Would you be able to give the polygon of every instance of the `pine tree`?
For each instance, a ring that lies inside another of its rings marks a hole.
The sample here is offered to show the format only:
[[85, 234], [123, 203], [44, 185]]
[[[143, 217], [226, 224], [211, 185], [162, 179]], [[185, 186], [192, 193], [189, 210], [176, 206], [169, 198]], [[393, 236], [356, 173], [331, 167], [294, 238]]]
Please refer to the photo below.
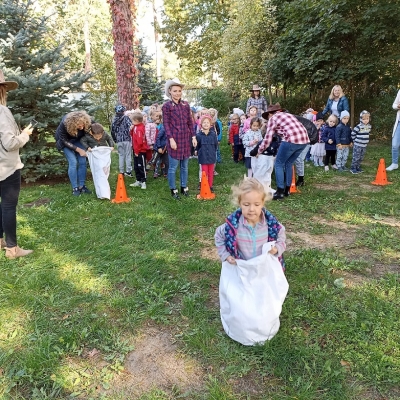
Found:
[[18, 124], [22, 127], [26, 126], [31, 118], [35, 118], [39, 123], [32, 136], [32, 140], [21, 150], [21, 156], [25, 165], [23, 172], [31, 180], [51, 174], [58, 174], [65, 173], [65, 168], [60, 162], [60, 154], [48, 144], [49, 138], [53, 138], [54, 132], [60, 121], [62, 116], [74, 109], [87, 109], [87, 100], [83, 100], [68, 102], [67, 93], [82, 91], [82, 84], [89, 79], [90, 75], [79, 72], [74, 73], [68, 70], [68, 59], [62, 55], [63, 46], [59, 43], [55, 43], [48, 31], [46, 18], [36, 13], [34, 0], [4, 0], [0, 4], [0, 67], [4, 72], [7, 79], [17, 81], [19, 85], [18, 89], [8, 93], [7, 105], [13, 114]]

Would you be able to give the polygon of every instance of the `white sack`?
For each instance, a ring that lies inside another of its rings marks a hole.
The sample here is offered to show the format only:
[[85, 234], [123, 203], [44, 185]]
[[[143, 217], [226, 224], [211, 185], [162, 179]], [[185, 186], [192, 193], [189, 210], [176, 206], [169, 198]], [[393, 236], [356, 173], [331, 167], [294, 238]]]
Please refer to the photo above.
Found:
[[110, 199], [111, 195], [110, 185], [109, 184], [108, 179], [110, 171], [111, 161], [111, 151], [114, 150], [110, 147], [101, 146], [99, 147], [95, 147], [89, 152], [87, 154], [93, 178], [96, 194], [98, 198], [103, 199]]
[[219, 291], [221, 320], [225, 331], [230, 338], [244, 345], [254, 345], [269, 340], [278, 332], [280, 324], [279, 318], [284, 300], [288, 291], [289, 286], [283, 271], [282, 266], [277, 257], [268, 252], [276, 242], [268, 242], [263, 247], [263, 254], [250, 260], [236, 260], [237, 265], [232, 265], [226, 261], [222, 263]]

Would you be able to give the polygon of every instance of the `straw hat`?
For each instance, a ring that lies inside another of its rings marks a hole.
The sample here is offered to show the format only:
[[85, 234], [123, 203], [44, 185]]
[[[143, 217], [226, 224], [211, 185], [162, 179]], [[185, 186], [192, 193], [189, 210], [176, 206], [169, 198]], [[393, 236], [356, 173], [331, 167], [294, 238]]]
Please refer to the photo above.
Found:
[[14, 81], [5, 81], [4, 75], [2, 70], [0, 70], [0, 83], [1, 85], [5, 85], [6, 91], [13, 90], [17, 88], [18, 88], [18, 83]]
[[250, 89], [251, 92], [256, 91], [260, 91], [262, 90], [259, 86], [258, 84], [254, 85], [253, 85], [252, 89]]
[[179, 86], [183, 89], [185, 85], [180, 83], [179, 79], [178, 78], [174, 78], [170, 80], [168, 80], [166, 81], [165, 86], [165, 95], [170, 98], [171, 96], [169, 92], [170, 87], [173, 86]]

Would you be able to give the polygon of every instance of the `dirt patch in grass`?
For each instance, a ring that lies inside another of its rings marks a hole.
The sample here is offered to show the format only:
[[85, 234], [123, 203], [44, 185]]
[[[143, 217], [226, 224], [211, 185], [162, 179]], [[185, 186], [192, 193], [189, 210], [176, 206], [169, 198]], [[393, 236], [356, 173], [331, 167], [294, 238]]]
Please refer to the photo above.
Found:
[[214, 261], [220, 261], [220, 259], [218, 255], [217, 250], [214, 244], [209, 244], [210, 247], [205, 247], [201, 248], [201, 252], [200, 254], [202, 258]]
[[37, 207], [48, 204], [52, 201], [51, 200], [50, 198], [39, 198], [39, 199], [32, 201], [33, 202], [23, 204], [23, 207], [31, 208], [32, 207]]
[[113, 383], [113, 391], [118, 392], [122, 391], [126, 394], [127, 398], [135, 398], [153, 389], [158, 389], [168, 392], [186, 392], [202, 390], [204, 372], [196, 360], [192, 359], [180, 352], [178, 347], [171, 333], [158, 327], [150, 327], [140, 333], [134, 344], [135, 350], [127, 355], [125, 363], [125, 373], [118, 377]]
[[[337, 181], [332, 183], [313, 184], [313, 188], [314, 187], [321, 190], [327, 190], [336, 191], [350, 189], [354, 188], [354, 182], [351, 182], [340, 179], [337, 179]], [[383, 187], [370, 184], [357, 182], [357, 187], [362, 190], [371, 192], [372, 191], [376, 192], [382, 190], [382, 188]]]
[[351, 246], [355, 241], [355, 236], [353, 231], [344, 231], [339, 234], [341, 235], [336, 234], [332, 235], [328, 234], [324, 234], [312, 235], [306, 232], [292, 232], [288, 234], [287, 242], [287, 246], [288, 250], [300, 250], [305, 248], [310, 249], [317, 249], [322, 250], [330, 248], [342, 248], [347, 246]]

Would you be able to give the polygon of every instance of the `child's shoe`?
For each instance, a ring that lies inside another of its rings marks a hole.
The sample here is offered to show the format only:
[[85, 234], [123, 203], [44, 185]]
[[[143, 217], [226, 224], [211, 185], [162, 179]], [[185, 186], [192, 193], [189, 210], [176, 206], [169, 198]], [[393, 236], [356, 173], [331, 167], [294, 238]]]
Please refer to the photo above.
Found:
[[327, 173], [329, 171], [329, 167], [327, 164], [324, 168]]
[[343, 171], [349, 171], [349, 168], [348, 168], [344, 166], [342, 167]]
[[142, 182], [141, 185], [141, 189], [146, 189], [146, 182]]
[[338, 170], [338, 168], [335, 163], [333, 166], [332, 164], [332, 169], [337, 170]]
[[358, 173], [360, 173], [364, 172], [361, 168], [357, 168]]
[[314, 162], [314, 166], [319, 167], [319, 164], [316, 162]]
[[322, 160], [319, 162], [319, 166], [323, 167], [324, 165], [324, 164]]
[[156, 179], [158, 178], [158, 174], [156, 173], [154, 173], [153, 178]]
[[359, 172], [358, 173], [357, 169], [352, 169], [349, 171], [353, 174], [358, 174]]
[[132, 187], [141, 187], [141, 182], [137, 181], [134, 183], [129, 185]]
[[217, 171], [214, 170], [214, 176], [215, 176], [219, 175]]
[[124, 172], [123, 175], [127, 177], [131, 177], [132, 178], [133, 177], [132, 172]]

